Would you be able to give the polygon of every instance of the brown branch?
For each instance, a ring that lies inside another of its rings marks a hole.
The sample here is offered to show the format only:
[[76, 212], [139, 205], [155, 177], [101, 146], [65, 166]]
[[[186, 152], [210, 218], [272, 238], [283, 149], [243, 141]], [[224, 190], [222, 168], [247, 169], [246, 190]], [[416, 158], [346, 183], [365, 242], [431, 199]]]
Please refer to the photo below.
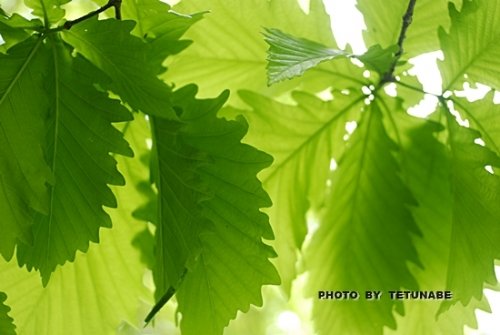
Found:
[[407, 31], [412, 22], [413, 16], [416, 0], [410, 0], [406, 11], [402, 19], [403, 22], [397, 43], [398, 47], [398, 51], [394, 54], [394, 59], [389, 70], [384, 74], [382, 78], [381, 83], [382, 84], [389, 82], [395, 82], [394, 73], [397, 63], [402, 55], [404, 51], [403, 45], [405, 40]]
[[58, 27], [51, 29], [46, 30], [46, 32], [54, 32], [71, 29], [73, 26], [95, 16], [96, 16], [110, 8], [114, 7], [115, 11], [115, 15], [116, 19], [121, 20], [121, 6], [122, 0], [109, 0], [108, 3], [94, 11], [88, 13], [78, 18], [73, 20], [67, 21], [62, 25]]

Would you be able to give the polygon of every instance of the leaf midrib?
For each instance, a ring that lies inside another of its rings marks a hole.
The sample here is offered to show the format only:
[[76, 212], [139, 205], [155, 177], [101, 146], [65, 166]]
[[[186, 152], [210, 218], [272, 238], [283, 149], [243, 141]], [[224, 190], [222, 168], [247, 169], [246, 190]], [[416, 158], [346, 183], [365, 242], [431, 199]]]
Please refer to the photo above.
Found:
[[263, 179], [263, 183], [267, 183], [276, 176], [280, 171], [283, 168], [303, 150], [308, 146], [338, 119], [342, 116], [357, 104], [362, 101], [365, 97], [364, 95], [360, 95], [360, 96], [347, 106], [336, 114], [313, 133], [293, 151], [280, 163], [270, 168], [273, 168], [272, 172]]
[[44, 38], [43, 36], [39, 37], [36, 43], [33, 47], [25, 61], [16, 75], [8, 86], [2, 97], [0, 99], [0, 106], [3, 104], [6, 98], [11, 92], [16, 83], [18, 82], [32, 60], [41, 44]]

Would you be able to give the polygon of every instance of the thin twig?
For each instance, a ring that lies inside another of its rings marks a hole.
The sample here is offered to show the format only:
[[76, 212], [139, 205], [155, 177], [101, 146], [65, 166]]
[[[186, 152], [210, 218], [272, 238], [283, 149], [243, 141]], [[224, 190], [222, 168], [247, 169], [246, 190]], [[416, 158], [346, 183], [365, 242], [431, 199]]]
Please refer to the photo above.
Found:
[[410, 0], [406, 11], [402, 19], [403, 21], [397, 44], [398, 46], [398, 50], [395, 55], [394, 59], [389, 70], [386, 72], [382, 78], [381, 83], [382, 84], [389, 82], [394, 82], [395, 80], [394, 73], [397, 63], [402, 55], [404, 51], [403, 45], [406, 37], [406, 33], [408, 29], [412, 22], [413, 16], [416, 0]]
[[122, 0], [109, 0], [108, 3], [94, 11], [88, 13], [78, 18], [73, 20], [67, 21], [62, 25], [58, 27], [51, 29], [46, 30], [47, 33], [71, 29], [75, 25], [95, 16], [96, 16], [110, 8], [113, 7], [115, 8], [115, 15], [116, 19], [121, 20], [121, 6]]

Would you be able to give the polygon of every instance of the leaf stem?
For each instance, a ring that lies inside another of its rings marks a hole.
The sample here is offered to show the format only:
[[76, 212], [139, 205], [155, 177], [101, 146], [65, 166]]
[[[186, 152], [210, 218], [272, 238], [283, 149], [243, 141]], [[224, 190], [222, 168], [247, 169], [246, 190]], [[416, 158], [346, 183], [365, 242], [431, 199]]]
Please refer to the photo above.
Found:
[[409, 84], [405, 83], [401, 81], [394, 81], [395, 83], [399, 85], [407, 88], [417, 92], [424, 93], [422, 94], [433, 96], [439, 99], [439, 98], [450, 99], [448, 98], [444, 98], [443, 95], [439, 94], [432, 93], [418, 87], [413, 86]]
[[95, 16], [96, 16], [110, 8], [114, 7], [115, 11], [115, 15], [116, 19], [121, 20], [121, 6], [122, 0], [109, 0], [108, 3], [94, 11], [88, 13], [78, 18], [73, 20], [67, 21], [62, 25], [58, 27], [51, 29], [47, 29], [45, 32], [47, 33], [56, 32], [64, 30], [69, 30], [75, 25]]
[[382, 76], [381, 84], [395, 81], [394, 72], [397, 64], [404, 51], [403, 45], [406, 37], [406, 33], [408, 29], [412, 22], [413, 16], [416, 0], [410, 0], [406, 12], [402, 18], [403, 22], [400, 33], [398, 39], [397, 44], [399, 48], [395, 55], [394, 59], [389, 70]]

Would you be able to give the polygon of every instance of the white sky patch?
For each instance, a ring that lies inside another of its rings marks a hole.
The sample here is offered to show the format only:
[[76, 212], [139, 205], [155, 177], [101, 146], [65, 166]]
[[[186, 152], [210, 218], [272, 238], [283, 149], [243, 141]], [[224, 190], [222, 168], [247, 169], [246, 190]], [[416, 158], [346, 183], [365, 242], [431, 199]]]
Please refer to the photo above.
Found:
[[371, 91], [370, 87], [366, 86], [363, 86], [361, 89], [363, 93], [363, 94], [368, 95], [372, 93], [372, 89]]
[[330, 171], [335, 171], [337, 169], [338, 165], [335, 159], [332, 158], [330, 161], [330, 167], [329, 165]]
[[355, 54], [363, 54], [367, 49], [362, 38], [362, 30], [366, 28], [362, 14], [357, 9], [355, 0], [330, 1], [324, 0], [325, 7], [327, 12], [330, 16], [332, 29], [339, 48], [345, 49], [347, 44], [349, 44]]
[[385, 93], [390, 96], [392, 97], [396, 97], [397, 95], [397, 85], [394, 83], [388, 83], [384, 88]]
[[413, 67], [410, 69], [409, 74], [416, 76], [421, 84], [422, 83], [424, 91], [432, 94], [426, 94], [423, 99], [415, 106], [408, 109], [408, 114], [419, 117], [426, 117], [435, 111], [438, 103], [438, 99], [433, 94], [437, 95], [441, 94], [442, 81], [437, 63], [437, 59], [442, 59], [442, 51], [433, 52], [420, 55], [409, 60], [409, 62]]
[[347, 121], [345, 125], [345, 129], [346, 131], [349, 135], [352, 134], [357, 127], [357, 122], [355, 121]]
[[464, 90], [460, 91], [455, 91], [454, 93], [456, 96], [463, 97], [472, 102], [475, 101], [482, 99], [491, 89], [490, 87], [479, 83], [475, 87], [471, 87], [469, 83], [465, 82], [467, 83], [464, 83]]
[[151, 150], [152, 148], [153, 142], [151, 138], [147, 138], [145, 139], [146, 147]]
[[297, 332], [301, 330], [301, 321], [298, 315], [295, 313], [291, 311], [284, 311], [278, 315], [277, 322], [278, 328], [283, 331], [287, 334], [300, 334]]
[[481, 146], [485, 146], [485, 142], [480, 138], [476, 138], [474, 141], [474, 143], [475, 143]]

